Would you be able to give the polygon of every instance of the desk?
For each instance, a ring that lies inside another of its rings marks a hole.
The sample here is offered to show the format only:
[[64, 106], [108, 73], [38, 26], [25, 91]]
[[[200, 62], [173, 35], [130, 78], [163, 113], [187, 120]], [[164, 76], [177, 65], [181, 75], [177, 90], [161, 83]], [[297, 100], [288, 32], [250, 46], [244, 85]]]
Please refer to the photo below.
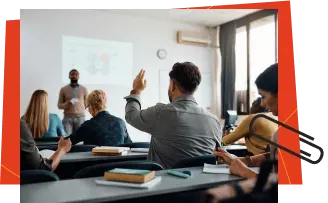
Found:
[[75, 173], [84, 168], [87, 167], [94, 165], [113, 162], [131, 161], [134, 160], [146, 160], [148, 155], [148, 153], [131, 152], [129, 150], [128, 153], [124, 155], [106, 156], [98, 156], [92, 154], [92, 152], [77, 152], [67, 153], [62, 159], [55, 172], [60, 178], [61, 179], [69, 179], [73, 177]]
[[52, 141], [36, 141], [36, 145], [39, 147], [40, 146], [53, 146], [53, 145], [57, 146], [58, 144], [58, 142]]
[[108, 161], [108, 162], [120, 160], [128, 161], [131, 160], [135, 160], [146, 159], [148, 155], [148, 153], [144, 153], [134, 152], [128, 151], [128, 153], [123, 155], [107, 156], [93, 155], [92, 152], [87, 152], [67, 153], [60, 162], [61, 164], [64, 163], [72, 163], [83, 162], [92, 161], [96, 162], [101, 161]]
[[95, 180], [98, 179], [102, 179], [102, 177], [82, 179], [66, 180], [54, 182], [41, 183], [26, 185], [22, 185], [20, 188], [20, 197], [26, 203], [41, 203], [48, 202], [46, 203], [59, 202], [83, 202], [88, 203], [113, 201], [122, 200], [128, 200], [132, 198], [139, 198], [166, 194], [170, 193], [185, 192], [193, 190], [202, 190], [232, 181], [242, 180], [241, 177], [225, 174], [207, 174], [202, 172], [203, 167], [195, 167], [184, 169], [185, 170], [189, 170], [193, 173], [191, 178], [185, 179], [169, 175], [168, 175], [166, 170], [156, 172], [156, 176], [162, 176], [161, 183], [149, 189], [139, 189], [111, 186], [106, 186], [96, 185]]

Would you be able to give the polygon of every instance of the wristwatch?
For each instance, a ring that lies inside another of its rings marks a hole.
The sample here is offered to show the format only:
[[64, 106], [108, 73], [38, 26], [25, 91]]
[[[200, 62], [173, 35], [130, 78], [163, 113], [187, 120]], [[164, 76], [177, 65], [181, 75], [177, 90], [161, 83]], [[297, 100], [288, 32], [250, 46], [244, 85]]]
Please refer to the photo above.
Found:
[[245, 159], [246, 159], [247, 165], [248, 167], [252, 167], [253, 166], [252, 161], [250, 156], [246, 156]]

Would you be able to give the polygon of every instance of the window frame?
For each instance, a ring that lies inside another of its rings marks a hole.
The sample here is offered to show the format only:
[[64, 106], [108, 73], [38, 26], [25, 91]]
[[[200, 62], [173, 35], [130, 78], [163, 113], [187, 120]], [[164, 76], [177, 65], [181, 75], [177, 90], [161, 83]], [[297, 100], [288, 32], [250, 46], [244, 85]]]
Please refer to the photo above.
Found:
[[246, 36], [247, 41], [246, 46], [247, 44], [247, 96], [246, 103], [247, 105], [246, 112], [237, 112], [238, 115], [249, 115], [250, 113], [250, 85], [250, 32], [250, 27], [251, 23], [262, 18], [263, 18], [274, 15], [275, 25], [275, 60], [277, 63], [278, 57], [278, 10], [276, 9], [270, 9], [268, 10], [264, 10], [253, 13], [246, 16], [237, 20], [236, 21], [236, 30], [242, 26], [246, 26], [246, 30], [247, 38]]

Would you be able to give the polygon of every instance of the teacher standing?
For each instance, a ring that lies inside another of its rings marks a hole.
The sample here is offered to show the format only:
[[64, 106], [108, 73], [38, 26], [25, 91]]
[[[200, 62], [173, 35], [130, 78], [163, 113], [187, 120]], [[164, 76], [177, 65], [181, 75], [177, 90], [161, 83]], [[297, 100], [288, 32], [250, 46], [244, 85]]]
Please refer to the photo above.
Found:
[[79, 77], [79, 73], [76, 69], [72, 69], [69, 73], [69, 79], [71, 80], [70, 84], [65, 86], [61, 88], [59, 95], [58, 108], [64, 110], [64, 115], [63, 124], [65, 132], [69, 135], [76, 132], [76, 131], [85, 120], [85, 111], [86, 105], [87, 89], [83, 86], [78, 83]]

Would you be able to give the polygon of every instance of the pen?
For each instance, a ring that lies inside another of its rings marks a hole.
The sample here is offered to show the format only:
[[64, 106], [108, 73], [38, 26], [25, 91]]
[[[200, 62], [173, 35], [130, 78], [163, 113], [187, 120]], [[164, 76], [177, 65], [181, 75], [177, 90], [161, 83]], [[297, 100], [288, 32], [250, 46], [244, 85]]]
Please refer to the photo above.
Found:
[[[216, 143], [215, 150], [218, 151], [218, 150], [219, 145], [217, 141]], [[216, 165], [218, 165], [218, 159], [216, 157]]]

